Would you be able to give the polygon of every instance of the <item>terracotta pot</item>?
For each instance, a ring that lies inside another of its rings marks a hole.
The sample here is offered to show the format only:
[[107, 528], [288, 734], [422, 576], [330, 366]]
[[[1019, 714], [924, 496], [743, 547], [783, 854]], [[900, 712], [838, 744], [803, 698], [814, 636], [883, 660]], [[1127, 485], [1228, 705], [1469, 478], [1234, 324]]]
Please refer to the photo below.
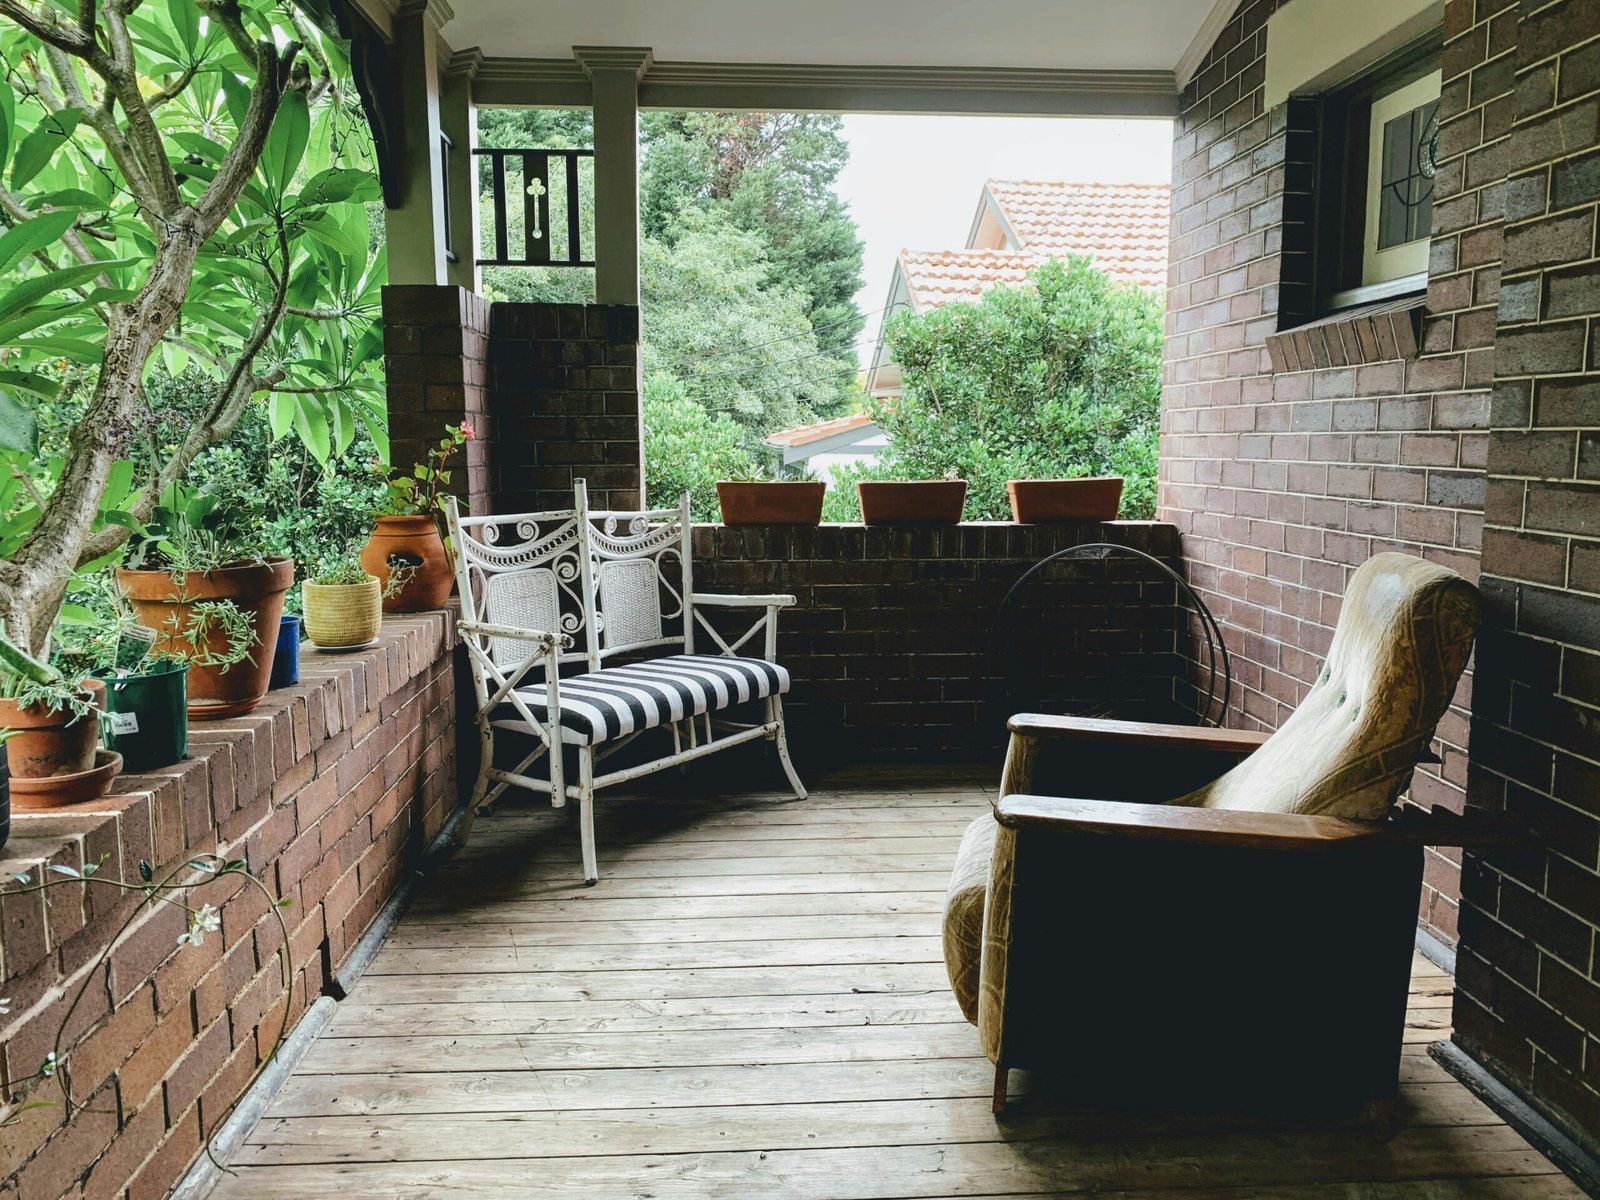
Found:
[[864, 523], [870, 525], [947, 525], [960, 523], [968, 484], [964, 480], [857, 482]]
[[377, 638], [382, 616], [381, 590], [377, 579], [369, 577], [364, 583], [323, 585], [307, 582], [302, 585], [305, 629], [310, 640], [320, 647], [338, 648], [365, 645]]
[[1077, 521], [1107, 521], [1116, 519], [1124, 482], [1123, 477], [1090, 477], [1074, 479], [1050, 480], [1010, 480], [1007, 486], [1014, 519], [1017, 523], [1059, 523]]
[[[192, 624], [191, 607], [199, 601], [228, 600], [249, 616], [255, 635], [250, 657], [226, 669], [191, 661], [187, 681], [189, 720], [223, 719], [252, 711], [267, 693], [286, 594], [294, 579], [294, 562], [285, 558], [185, 574], [180, 585], [168, 571], [118, 569], [117, 578], [140, 622], [158, 632], [155, 652], [168, 651], [181, 656], [190, 646], [186, 636]], [[211, 652], [220, 655], [227, 651], [227, 639], [214, 627], [206, 639]]]
[[[85, 771], [92, 768], [100, 734], [99, 720], [95, 717], [79, 718], [70, 708], [53, 711], [40, 705], [19, 708], [14, 700], [0, 698], [0, 728], [19, 731], [4, 744], [13, 781], [46, 778]], [[101, 680], [91, 678], [83, 680], [83, 689], [91, 695], [91, 704], [99, 711], [105, 710], [105, 685]]]
[[13, 803], [18, 810], [45, 810], [97, 800], [108, 792], [123, 763], [122, 755], [103, 749], [96, 752], [91, 769], [69, 774], [27, 779], [14, 776], [11, 781], [11, 795]]
[[383, 599], [382, 607], [385, 612], [412, 612], [442, 608], [451, 593], [454, 582], [453, 571], [435, 522], [429, 516], [381, 516], [376, 519], [376, 529], [359, 556], [362, 567], [379, 581], [380, 591], [387, 591], [390, 561], [413, 568], [413, 572], [397, 594]]
[[820, 524], [826, 485], [820, 482], [802, 481], [747, 482], [719, 481], [716, 486], [724, 525], [815, 525]]

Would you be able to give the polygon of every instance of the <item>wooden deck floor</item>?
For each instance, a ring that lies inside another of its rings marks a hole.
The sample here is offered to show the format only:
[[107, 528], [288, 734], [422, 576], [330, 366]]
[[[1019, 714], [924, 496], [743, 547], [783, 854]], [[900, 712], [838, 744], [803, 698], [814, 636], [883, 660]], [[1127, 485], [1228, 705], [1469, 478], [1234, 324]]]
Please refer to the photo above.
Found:
[[1113, 1115], [1060, 1106], [1041, 1093], [1025, 1097], [998, 1123], [987, 1108], [992, 1073], [949, 994], [941, 962], [938, 911], [959, 832], [984, 803], [983, 786], [971, 771], [861, 772], [824, 780], [807, 802], [783, 803], [774, 795], [602, 798], [600, 886], [581, 887], [576, 843], [562, 814], [522, 808], [483, 820], [472, 846], [437, 875], [239, 1153], [216, 1200], [325, 1196], [708, 1200], [794, 1200], [1033, 1196], [1438, 1200], [1453, 1197], [1535, 1200], [1582, 1193], [1426, 1056], [1426, 1044], [1447, 1035], [1449, 979], [1419, 958], [1414, 979], [1399, 1136], [1381, 1144], [1359, 1127]]

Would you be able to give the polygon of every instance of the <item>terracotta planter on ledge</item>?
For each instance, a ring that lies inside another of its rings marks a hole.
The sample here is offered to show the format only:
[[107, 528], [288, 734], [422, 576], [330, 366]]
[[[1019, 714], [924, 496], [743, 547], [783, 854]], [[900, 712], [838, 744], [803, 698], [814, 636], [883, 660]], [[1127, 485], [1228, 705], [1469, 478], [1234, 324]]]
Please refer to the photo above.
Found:
[[[18, 731], [5, 743], [6, 755], [13, 782], [71, 775], [92, 769], [99, 742], [100, 726], [96, 716], [80, 717], [69, 708], [53, 710], [41, 705], [21, 707], [12, 699], [0, 699], [0, 729]], [[95, 711], [105, 711], [105, 684], [100, 680], [91, 678], [83, 680], [83, 689]]]
[[[209, 572], [186, 572], [180, 585], [169, 571], [119, 569], [116, 576], [140, 623], [158, 631], [155, 649], [188, 657], [192, 647], [186, 636], [193, 623], [192, 606], [201, 601], [230, 601], [249, 617], [255, 635], [250, 657], [224, 669], [191, 660], [187, 683], [189, 720], [223, 719], [248, 713], [258, 706], [268, 689], [286, 594], [294, 579], [294, 562], [286, 558], [220, 568]], [[211, 654], [224, 655], [229, 645], [221, 629], [213, 626], [206, 641]]]
[[814, 526], [820, 524], [826, 485], [820, 482], [802, 481], [719, 481], [716, 486], [724, 525], [793, 525]]
[[1089, 477], [1057, 480], [1010, 480], [1007, 486], [1014, 519], [1018, 524], [1059, 523], [1078, 521], [1107, 521], [1117, 519], [1124, 482], [1123, 477]]
[[968, 484], [963, 480], [857, 482], [864, 524], [869, 525], [954, 525], [961, 521]]
[[13, 777], [10, 782], [11, 798], [16, 809], [26, 811], [48, 810], [97, 800], [107, 793], [123, 765], [123, 756], [113, 751], [101, 749], [94, 753], [91, 767], [87, 770], [41, 778]]
[[376, 528], [360, 555], [361, 566], [378, 581], [380, 592], [387, 592], [391, 564], [410, 568], [412, 572], [399, 592], [381, 601], [384, 612], [415, 612], [442, 608], [451, 593], [454, 582], [453, 571], [437, 526], [431, 517], [423, 515], [381, 516], [376, 519]]

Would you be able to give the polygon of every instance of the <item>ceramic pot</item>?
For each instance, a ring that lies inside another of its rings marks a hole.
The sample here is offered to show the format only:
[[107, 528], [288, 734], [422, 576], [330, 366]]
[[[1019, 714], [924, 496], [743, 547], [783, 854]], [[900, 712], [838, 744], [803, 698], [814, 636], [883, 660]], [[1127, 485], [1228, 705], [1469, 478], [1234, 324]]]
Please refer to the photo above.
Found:
[[[85, 771], [92, 767], [100, 733], [100, 723], [96, 717], [79, 717], [70, 709], [51, 710], [41, 705], [19, 707], [14, 700], [0, 699], [0, 728], [18, 731], [5, 743], [12, 780], [39, 779]], [[105, 707], [105, 686], [100, 680], [91, 678], [83, 680], [83, 689], [90, 694], [92, 707], [103, 712]]]
[[269, 682], [269, 690], [274, 690], [299, 683], [299, 651], [302, 632], [302, 617], [286, 613], [281, 619], [276, 644], [272, 671]]
[[1089, 477], [1058, 480], [1010, 480], [1007, 486], [1014, 519], [1017, 523], [1060, 523], [1076, 521], [1107, 521], [1116, 519], [1124, 482], [1122, 477]]
[[868, 525], [953, 525], [961, 521], [968, 484], [963, 480], [857, 482], [864, 523]]
[[[294, 562], [285, 558], [184, 574], [180, 585], [168, 571], [118, 569], [117, 578], [140, 622], [159, 633], [154, 649], [184, 656], [192, 648], [186, 636], [193, 623], [192, 606], [201, 601], [229, 600], [249, 617], [255, 638], [250, 657], [225, 669], [191, 660], [187, 679], [188, 717], [192, 720], [224, 719], [252, 711], [265, 696], [272, 671], [285, 597], [294, 579]], [[221, 629], [211, 628], [206, 641], [212, 653], [221, 656], [228, 648]]]
[[716, 487], [724, 525], [798, 525], [813, 526], [820, 523], [826, 486], [822, 482], [804, 481], [785, 482], [781, 481], [762, 482], [718, 481]]
[[310, 639], [319, 647], [336, 648], [359, 646], [372, 642], [378, 634], [382, 613], [382, 596], [379, 581], [371, 576], [363, 583], [322, 585], [309, 582], [302, 585], [305, 628]]
[[96, 800], [105, 795], [124, 764], [120, 754], [103, 749], [96, 752], [91, 768], [84, 771], [44, 778], [28, 778], [14, 777], [11, 781], [11, 796], [16, 808], [23, 811], [52, 809]]
[[11, 807], [10, 800], [9, 771], [7, 756], [4, 745], [0, 743], [0, 851], [4, 848], [9, 836]]
[[382, 600], [382, 610], [389, 612], [412, 612], [441, 608], [448, 598], [454, 585], [453, 571], [435, 521], [429, 516], [381, 516], [376, 519], [376, 528], [360, 555], [361, 566], [378, 581], [380, 593], [386, 592], [391, 563], [413, 569], [405, 584], [397, 593]]
[[187, 664], [165, 660], [131, 676], [105, 676], [106, 716], [102, 725], [105, 747], [122, 755], [125, 769], [134, 772], [154, 770], [180, 761], [187, 754]]

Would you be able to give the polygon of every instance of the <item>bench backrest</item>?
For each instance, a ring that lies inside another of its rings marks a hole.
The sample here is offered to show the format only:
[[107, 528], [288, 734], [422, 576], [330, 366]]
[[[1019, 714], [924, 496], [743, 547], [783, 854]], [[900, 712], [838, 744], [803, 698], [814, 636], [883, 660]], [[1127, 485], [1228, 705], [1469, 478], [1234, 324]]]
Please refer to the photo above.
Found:
[[[452, 499], [448, 507], [456, 550], [458, 583], [463, 620], [571, 635], [574, 646], [560, 653], [560, 663], [582, 662], [588, 670], [598, 670], [609, 656], [658, 648], [678, 648], [692, 653], [690, 521], [688, 493], [676, 508], [635, 511], [590, 510], [585, 480], [575, 480], [573, 508], [549, 512], [465, 517]], [[498, 667], [511, 669], [526, 659], [530, 645], [512, 638], [491, 638], [487, 649]]]

